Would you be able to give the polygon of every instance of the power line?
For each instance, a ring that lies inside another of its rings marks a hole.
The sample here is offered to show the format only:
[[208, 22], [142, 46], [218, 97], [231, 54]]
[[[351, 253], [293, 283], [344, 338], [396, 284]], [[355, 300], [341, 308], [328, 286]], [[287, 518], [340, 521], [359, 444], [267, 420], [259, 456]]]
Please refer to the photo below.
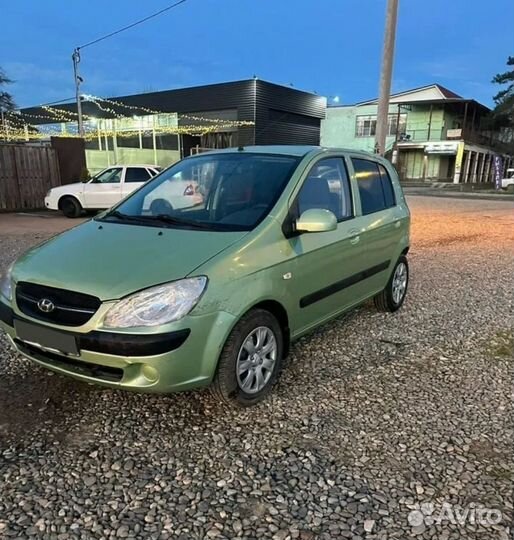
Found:
[[137, 21], [118, 30], [112, 32], [76, 48], [78, 49], [82, 49], [97, 43], [131, 28], [143, 23], [164, 13], [186, 2], [188, 0], [180, 0], [144, 18]]
[[64, 103], [68, 101], [72, 101], [75, 100], [75, 97], [71, 97], [69, 98], [63, 99], [51, 102], [41, 104], [41, 105], [38, 106], [50, 106], [56, 104]]

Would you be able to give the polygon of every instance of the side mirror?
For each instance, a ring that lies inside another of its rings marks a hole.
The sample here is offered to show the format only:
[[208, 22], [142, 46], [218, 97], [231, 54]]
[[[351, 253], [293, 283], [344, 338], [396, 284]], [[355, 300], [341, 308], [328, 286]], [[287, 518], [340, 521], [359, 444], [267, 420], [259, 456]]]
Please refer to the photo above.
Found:
[[337, 218], [332, 212], [326, 209], [310, 209], [305, 211], [304, 211], [296, 222], [296, 230], [299, 232], [324, 232], [336, 230], [337, 226]]

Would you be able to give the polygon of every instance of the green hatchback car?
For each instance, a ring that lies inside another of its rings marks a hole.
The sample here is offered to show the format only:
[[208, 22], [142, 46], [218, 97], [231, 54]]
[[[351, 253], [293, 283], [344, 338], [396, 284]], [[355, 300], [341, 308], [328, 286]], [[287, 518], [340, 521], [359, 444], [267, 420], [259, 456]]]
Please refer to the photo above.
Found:
[[378, 309], [393, 312], [402, 306], [407, 292], [410, 215], [394, 168], [383, 158], [356, 151], [297, 146], [263, 146], [215, 151], [184, 159], [158, 175], [112, 209], [28, 251], [7, 270], [0, 283], [0, 323], [19, 352], [45, 367], [84, 381], [145, 392], [174, 392], [209, 385], [221, 400], [241, 405], [252, 405], [267, 395], [278, 376], [292, 341], [373, 296]]

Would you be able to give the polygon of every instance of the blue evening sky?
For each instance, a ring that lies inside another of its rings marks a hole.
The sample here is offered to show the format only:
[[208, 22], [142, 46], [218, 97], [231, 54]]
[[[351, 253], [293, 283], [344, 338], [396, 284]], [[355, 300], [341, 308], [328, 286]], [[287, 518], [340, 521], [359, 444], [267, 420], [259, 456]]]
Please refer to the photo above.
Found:
[[[83, 92], [104, 97], [243, 79], [253, 76], [329, 96], [339, 95], [342, 104], [376, 97], [386, 0], [189, 0], [184, 4], [140, 26], [83, 50], [81, 69], [85, 81]], [[514, 0], [400, 0], [400, 8], [393, 90], [398, 91], [437, 82], [462, 95], [490, 105], [497, 88], [489, 82], [494, 74], [504, 69], [508, 54], [514, 55], [514, 39], [512, 35]], [[0, 65], [15, 82], [10, 89], [21, 107], [73, 97], [71, 53], [73, 48], [169, 5], [171, 0], [136, 1], [130, 0], [18, 0], [1, 4]]]

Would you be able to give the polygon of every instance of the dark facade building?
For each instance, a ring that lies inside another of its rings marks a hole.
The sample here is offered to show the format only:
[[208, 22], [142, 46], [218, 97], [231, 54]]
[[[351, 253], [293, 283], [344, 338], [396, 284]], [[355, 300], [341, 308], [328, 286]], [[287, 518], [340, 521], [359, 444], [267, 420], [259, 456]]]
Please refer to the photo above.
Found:
[[[118, 116], [146, 115], [151, 111], [177, 114], [178, 127], [196, 123], [200, 126], [202, 122], [200, 118], [217, 120], [220, 130], [210, 128], [208, 133], [184, 133], [172, 136], [176, 143], [171, 143], [182, 156], [188, 155], [192, 147], [214, 148], [260, 144], [279, 144], [318, 145], [320, 141], [320, 124], [325, 115], [326, 99], [314, 94], [256, 79], [239, 81], [109, 98], [116, 103], [124, 103], [121, 107], [106, 100], [103, 107], [99, 108], [93, 98], [82, 101], [82, 111], [88, 118], [107, 119]], [[37, 120], [37, 116], [48, 114], [43, 108], [35, 107], [21, 110], [34, 125], [48, 123], [48, 120]], [[76, 103], [56, 105], [61, 111], [76, 112]], [[228, 123], [249, 122], [254, 124], [234, 127], [223, 125], [223, 119]]]

